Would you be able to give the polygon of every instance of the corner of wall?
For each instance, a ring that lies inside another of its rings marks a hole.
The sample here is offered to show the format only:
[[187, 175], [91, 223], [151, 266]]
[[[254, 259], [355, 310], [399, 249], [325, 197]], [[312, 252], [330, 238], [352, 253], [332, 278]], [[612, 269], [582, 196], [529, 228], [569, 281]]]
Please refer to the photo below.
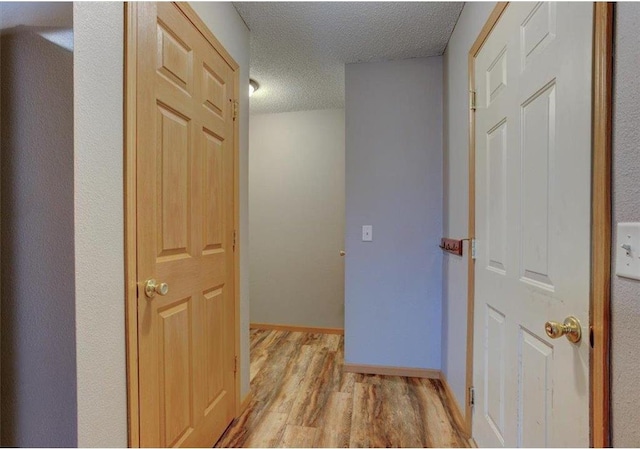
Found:
[[124, 9], [122, 3], [95, 2], [75, 2], [73, 10], [74, 34], [74, 106], [76, 293], [76, 327], [78, 427], [78, 445], [82, 447], [95, 446], [110, 446], [123, 447], [127, 446], [127, 407], [124, 312], [124, 267], [123, 90]]
[[[443, 107], [444, 173], [444, 212], [443, 232], [445, 237], [458, 238], [468, 237], [468, 131], [468, 52], [494, 7], [496, 2], [476, 2], [465, 4], [447, 46], [444, 56], [444, 91], [445, 99]], [[443, 265], [443, 371], [458, 403], [464, 404], [466, 392], [466, 327], [461, 333], [459, 323], [467, 323], [467, 254], [463, 257], [445, 254]]]

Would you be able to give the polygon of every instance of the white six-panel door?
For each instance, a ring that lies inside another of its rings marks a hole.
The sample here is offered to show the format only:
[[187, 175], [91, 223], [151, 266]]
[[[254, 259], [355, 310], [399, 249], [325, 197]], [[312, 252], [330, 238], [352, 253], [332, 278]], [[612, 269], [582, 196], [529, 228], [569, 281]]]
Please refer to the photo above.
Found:
[[[473, 435], [479, 446], [508, 447], [589, 446], [589, 331], [591, 172], [591, 104], [593, 3], [540, 3], [512, 3], [506, 8], [475, 60], [475, 81], [477, 100], [475, 145], [476, 149], [476, 182], [475, 187], [477, 254], [475, 266], [474, 370], [475, 404], [473, 411]], [[565, 338], [551, 339], [545, 333], [545, 321], [563, 321], [572, 315], [581, 320], [583, 339], [575, 345]]]

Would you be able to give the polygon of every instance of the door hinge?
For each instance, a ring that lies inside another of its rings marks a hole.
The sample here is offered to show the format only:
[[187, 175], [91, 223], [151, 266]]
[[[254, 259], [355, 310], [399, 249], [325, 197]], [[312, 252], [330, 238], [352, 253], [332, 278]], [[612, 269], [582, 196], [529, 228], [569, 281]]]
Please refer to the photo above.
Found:
[[234, 252], [236, 248], [237, 235], [237, 231], [235, 230], [234, 230], [233, 235], [233, 242], [232, 247]]
[[472, 260], [475, 260], [477, 256], [475, 255], [477, 254], [476, 252], [477, 240], [474, 238], [473, 237], [470, 241], [471, 245], [471, 256]]
[[469, 109], [475, 111], [476, 109], [476, 92], [470, 90], [469, 93]]
[[238, 366], [238, 357], [236, 356], [234, 356], [234, 374], [237, 374]]
[[233, 120], [235, 121], [237, 118], [239, 114], [239, 104], [238, 100], [233, 100]]
[[473, 407], [475, 404], [475, 388], [473, 387], [469, 387], [469, 394], [468, 396], [469, 406]]

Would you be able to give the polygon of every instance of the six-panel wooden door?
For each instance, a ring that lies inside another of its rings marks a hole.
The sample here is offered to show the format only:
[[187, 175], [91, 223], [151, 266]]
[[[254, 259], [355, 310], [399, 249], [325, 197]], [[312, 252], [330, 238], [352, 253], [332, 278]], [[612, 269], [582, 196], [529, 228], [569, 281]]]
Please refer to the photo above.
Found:
[[[212, 446], [234, 417], [235, 406], [234, 223], [234, 85], [236, 78], [234, 70], [175, 3], [138, 3], [137, 8], [137, 117], [136, 130], [138, 326], [140, 419], [140, 442], [142, 446]], [[152, 279], [169, 289], [165, 295], [160, 286], [150, 297], [145, 293], [145, 283]]]

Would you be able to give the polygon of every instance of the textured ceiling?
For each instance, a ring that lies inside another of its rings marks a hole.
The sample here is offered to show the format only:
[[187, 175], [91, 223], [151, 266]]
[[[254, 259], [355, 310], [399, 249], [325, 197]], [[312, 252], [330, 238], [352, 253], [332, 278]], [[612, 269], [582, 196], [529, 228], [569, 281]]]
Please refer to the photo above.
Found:
[[260, 83], [260, 89], [251, 98], [251, 113], [259, 113], [336, 108], [344, 107], [344, 64], [442, 55], [463, 6], [461, 2], [234, 2], [235, 7], [251, 30], [251, 59], [250, 76]]

